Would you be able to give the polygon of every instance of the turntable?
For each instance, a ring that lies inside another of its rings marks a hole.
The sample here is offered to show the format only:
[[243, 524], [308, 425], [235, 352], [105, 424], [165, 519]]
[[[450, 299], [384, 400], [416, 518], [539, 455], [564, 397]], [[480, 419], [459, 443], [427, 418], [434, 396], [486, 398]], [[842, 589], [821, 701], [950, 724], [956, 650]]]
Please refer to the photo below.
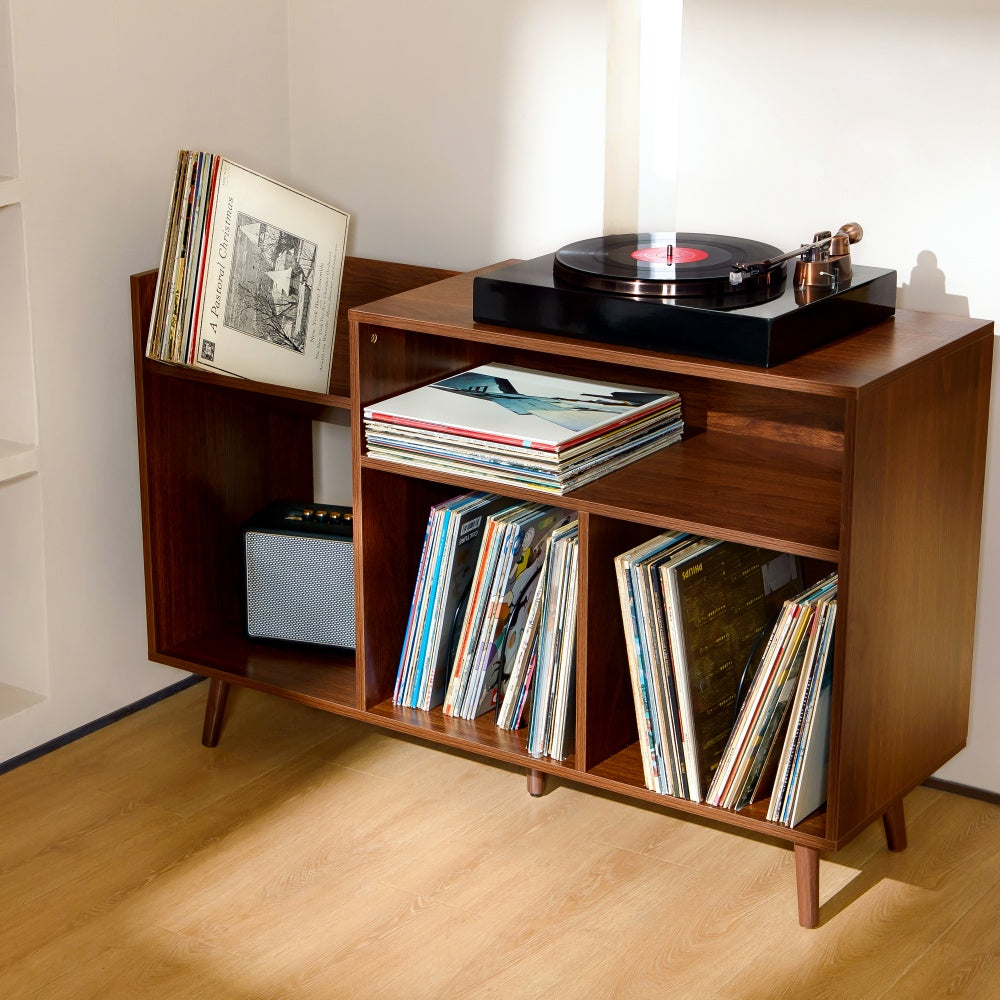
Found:
[[850, 222], [835, 233], [824, 231], [792, 251], [737, 237], [678, 232], [618, 235], [580, 241], [545, 256], [493, 269], [474, 278], [473, 315], [474, 321], [697, 357], [771, 367], [894, 314], [897, 272], [852, 264], [849, 246], [861, 240], [862, 228]]

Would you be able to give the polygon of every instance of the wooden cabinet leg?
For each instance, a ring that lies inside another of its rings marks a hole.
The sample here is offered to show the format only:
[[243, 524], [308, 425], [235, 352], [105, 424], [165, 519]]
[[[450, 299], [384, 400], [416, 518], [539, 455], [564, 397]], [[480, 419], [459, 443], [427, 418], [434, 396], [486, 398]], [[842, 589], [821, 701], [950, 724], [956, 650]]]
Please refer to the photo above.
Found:
[[814, 928], [818, 926], [819, 900], [819, 853], [816, 849], [794, 844], [799, 922], [800, 926], [807, 928]]
[[218, 678], [212, 677], [210, 681], [204, 721], [202, 741], [205, 747], [216, 747], [219, 741], [230, 684]]
[[544, 793], [546, 780], [546, 773], [533, 769], [527, 769], [526, 773], [527, 779], [527, 786], [529, 794], [534, 797], [539, 797]]
[[907, 845], [907, 839], [903, 803], [902, 798], [893, 803], [883, 815], [883, 822], [888, 849], [894, 852], [903, 851]]

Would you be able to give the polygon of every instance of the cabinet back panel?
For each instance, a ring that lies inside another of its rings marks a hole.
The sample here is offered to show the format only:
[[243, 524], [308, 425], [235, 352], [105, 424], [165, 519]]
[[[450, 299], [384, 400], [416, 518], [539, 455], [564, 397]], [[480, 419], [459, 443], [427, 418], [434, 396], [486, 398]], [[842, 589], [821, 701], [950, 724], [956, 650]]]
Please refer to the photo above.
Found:
[[153, 372], [146, 375], [144, 386], [146, 530], [153, 574], [150, 601], [157, 648], [166, 648], [220, 623], [242, 617], [244, 584], [240, 525], [265, 504], [277, 498], [312, 500], [312, 411], [265, 407], [257, 399]]
[[330, 394], [347, 396], [349, 389], [349, 309], [454, 275], [453, 271], [348, 256], [345, 258], [334, 345]]
[[358, 379], [356, 403], [361, 407], [443, 377], [447, 375], [494, 359], [495, 352], [487, 345], [467, 343], [447, 338], [417, 335], [401, 331], [360, 324], [357, 331]]

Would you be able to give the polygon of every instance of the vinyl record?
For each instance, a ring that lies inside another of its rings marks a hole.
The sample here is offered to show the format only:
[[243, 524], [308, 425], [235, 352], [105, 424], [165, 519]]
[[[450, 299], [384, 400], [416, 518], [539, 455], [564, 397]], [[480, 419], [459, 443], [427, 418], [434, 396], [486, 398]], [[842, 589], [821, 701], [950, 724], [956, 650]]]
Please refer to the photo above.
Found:
[[556, 252], [552, 273], [557, 280], [596, 290], [635, 296], [692, 299], [725, 307], [764, 301], [781, 292], [786, 271], [782, 266], [766, 267], [734, 284], [729, 278], [736, 264], [762, 262], [782, 255], [780, 248], [745, 238], [693, 233], [659, 232], [599, 237], [568, 245]]

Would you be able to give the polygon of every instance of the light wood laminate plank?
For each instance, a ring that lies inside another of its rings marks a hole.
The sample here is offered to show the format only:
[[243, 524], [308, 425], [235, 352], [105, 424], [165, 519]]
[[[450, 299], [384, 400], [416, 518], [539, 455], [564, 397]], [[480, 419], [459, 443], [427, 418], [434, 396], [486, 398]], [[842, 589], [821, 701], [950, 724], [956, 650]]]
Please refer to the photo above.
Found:
[[987, 997], [997, 969], [997, 915], [1000, 902], [1000, 806], [918, 787], [905, 801], [911, 845], [901, 854], [888, 854], [878, 820], [832, 858], [821, 855], [820, 927], [808, 932], [795, 926], [794, 861], [788, 845], [550, 780], [540, 799], [527, 794], [522, 770], [483, 761], [246, 689], [233, 689], [223, 750], [198, 744], [208, 685], [197, 685], [0, 778], [6, 820], [0, 829], [0, 974], [5, 1000], [132, 995], [175, 1000], [489, 997], [573, 1000], [599, 996], [773, 1000], [806, 996], [901, 1000], [958, 984], [960, 997]]

